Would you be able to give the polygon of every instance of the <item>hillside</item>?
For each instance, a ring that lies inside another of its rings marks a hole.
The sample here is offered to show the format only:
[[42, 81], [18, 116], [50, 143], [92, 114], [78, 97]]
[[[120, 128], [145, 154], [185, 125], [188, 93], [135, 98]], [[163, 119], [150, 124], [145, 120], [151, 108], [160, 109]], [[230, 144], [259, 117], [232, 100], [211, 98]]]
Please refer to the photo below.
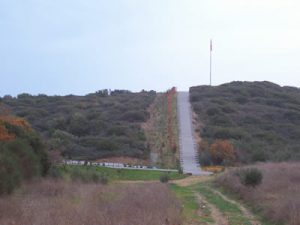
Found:
[[0, 99], [4, 107], [15, 115], [25, 119], [47, 140], [47, 144], [50, 150], [59, 150], [64, 157], [76, 159], [95, 159], [103, 157], [122, 156], [127, 156], [141, 158], [148, 158], [149, 154], [144, 133], [141, 126], [149, 117], [147, 110], [150, 105], [153, 101], [156, 95], [155, 91], [146, 92], [132, 93], [128, 91], [117, 90], [110, 93], [106, 90], [102, 90], [95, 93], [84, 96], [76, 96], [72, 95], [64, 96], [52, 96], [42, 95], [34, 96], [27, 94], [22, 94], [14, 98], [7, 96]]
[[7, 116], [0, 116], [0, 195], [10, 193], [17, 187], [18, 187], [23, 180], [30, 180], [35, 177], [40, 176], [45, 176], [50, 166], [50, 164], [47, 153], [38, 134], [33, 130], [27, 122], [22, 119], [6, 115]]
[[194, 111], [197, 115], [198, 119], [199, 128], [197, 132], [203, 139], [200, 149], [202, 153], [202, 162], [209, 164], [210, 158], [209, 149], [212, 143], [219, 139], [228, 140], [234, 147], [237, 153], [238, 160], [247, 163], [257, 161], [263, 161], [268, 160], [275, 161], [296, 160], [300, 160], [300, 89], [292, 87], [281, 87], [275, 84], [268, 82], [234, 82], [213, 87], [207, 86], [190, 87], [190, 98]]
[[149, 110], [150, 116], [149, 120], [143, 126], [146, 136], [147, 142], [151, 151], [151, 162], [159, 167], [168, 168], [179, 168], [179, 157], [178, 138], [177, 115], [177, 93], [175, 87], [164, 93], [158, 93], [154, 101]]

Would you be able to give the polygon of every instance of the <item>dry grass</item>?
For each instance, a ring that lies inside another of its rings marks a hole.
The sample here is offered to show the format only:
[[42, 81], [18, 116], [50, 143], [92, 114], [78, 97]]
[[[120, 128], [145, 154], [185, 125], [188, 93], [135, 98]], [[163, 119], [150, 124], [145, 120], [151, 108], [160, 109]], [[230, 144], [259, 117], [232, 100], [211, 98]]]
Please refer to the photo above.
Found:
[[[151, 151], [151, 157], [152, 163], [156, 164], [159, 167], [168, 168], [172, 168], [176, 169], [179, 165], [179, 151], [177, 115], [177, 97], [175, 94], [173, 97], [173, 103], [171, 124], [168, 124], [169, 118], [167, 95], [165, 93], [157, 94], [156, 98], [152, 104], [149, 109], [150, 118], [147, 122], [143, 124], [143, 128], [145, 133], [148, 145]], [[173, 141], [176, 147], [170, 145], [170, 136], [172, 136]], [[172, 126], [172, 135], [169, 131], [170, 127], [168, 126]]]
[[263, 179], [262, 184], [255, 188], [246, 187], [241, 184], [238, 178], [232, 170], [217, 179], [217, 183], [234, 193], [238, 193], [241, 198], [248, 202], [256, 208], [261, 210], [264, 216], [270, 220], [272, 224], [283, 223], [290, 225], [300, 225], [300, 219], [300, 163], [284, 163], [266, 163], [254, 165], [263, 172]]
[[200, 168], [204, 171], [215, 173], [219, 173], [224, 171], [225, 169], [225, 167], [223, 166], [204, 166]]
[[135, 184], [115, 184], [107, 186], [95, 184], [68, 183], [64, 181], [42, 180], [42, 181], [25, 185], [22, 190], [10, 196], [0, 198], [0, 224], [11, 225], [112, 225], [161, 225], [166, 224], [173, 225], [177, 225], [181, 223], [180, 212], [181, 209], [176, 199], [170, 192], [166, 185], [159, 183]]

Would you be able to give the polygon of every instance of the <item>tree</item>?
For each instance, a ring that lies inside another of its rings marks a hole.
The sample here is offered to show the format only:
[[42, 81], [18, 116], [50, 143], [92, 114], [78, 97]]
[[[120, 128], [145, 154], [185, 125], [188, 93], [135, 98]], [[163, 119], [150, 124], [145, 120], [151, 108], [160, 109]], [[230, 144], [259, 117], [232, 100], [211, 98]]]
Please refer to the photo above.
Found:
[[22, 180], [27, 180], [42, 175], [46, 175], [50, 166], [50, 164], [47, 153], [41, 140], [38, 134], [33, 131], [25, 120], [13, 117], [5, 116], [0, 116], [0, 195], [3, 194], [10, 193], [20, 184]]
[[223, 164], [233, 164], [236, 159], [236, 153], [232, 144], [227, 140], [216, 140], [210, 147], [210, 151], [213, 163], [218, 165]]

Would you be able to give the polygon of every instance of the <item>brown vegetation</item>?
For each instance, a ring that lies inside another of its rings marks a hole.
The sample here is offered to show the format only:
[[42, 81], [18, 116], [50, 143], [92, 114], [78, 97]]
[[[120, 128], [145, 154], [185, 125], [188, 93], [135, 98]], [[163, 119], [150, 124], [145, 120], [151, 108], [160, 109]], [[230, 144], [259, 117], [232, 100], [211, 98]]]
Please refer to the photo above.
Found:
[[180, 206], [165, 184], [158, 183], [136, 184], [114, 184], [110, 185], [90, 184], [86, 184], [76, 183], [76, 185], [60, 180], [44, 180], [33, 184], [29, 184], [25, 185], [24, 189], [11, 196], [0, 198], [0, 224], [29, 225], [33, 224], [40, 225], [68, 225], [66, 224], [79, 225], [85, 224], [94, 225], [122, 225], [126, 224], [135, 225], [151, 225], [166, 224], [175, 225], [180, 224]]
[[16, 138], [15, 134], [10, 133], [6, 127], [5, 123], [6, 124], [9, 124], [14, 126], [18, 126], [28, 131], [32, 129], [30, 127], [29, 125], [24, 119], [18, 118], [12, 116], [4, 115], [0, 115], [0, 141], [10, 141], [15, 139]]
[[228, 164], [232, 164], [235, 160], [236, 159], [235, 152], [233, 145], [227, 140], [216, 140], [210, 147], [210, 151], [213, 162], [218, 165], [222, 163]]
[[243, 200], [251, 204], [256, 210], [260, 210], [265, 217], [272, 221], [272, 224], [277, 224], [284, 223], [290, 225], [299, 225], [300, 223], [300, 180], [300, 163], [266, 163], [262, 164], [257, 164], [256, 167], [263, 172], [263, 179], [262, 184], [255, 188], [247, 187], [242, 185], [235, 170], [232, 170], [217, 179], [217, 183], [233, 193], [237, 193]]
[[157, 94], [155, 99], [149, 109], [150, 118], [147, 122], [143, 124], [143, 128], [146, 136], [147, 144], [151, 151], [151, 158], [152, 162], [156, 164], [160, 167], [171, 168], [178, 168], [179, 164], [178, 134], [177, 117], [177, 100], [176, 89], [172, 87], [172, 89], [163, 94]]
[[0, 124], [0, 141], [8, 141], [13, 140], [15, 139], [15, 135], [14, 134], [10, 134], [4, 125]]
[[5, 122], [13, 125], [18, 126], [26, 130], [30, 131], [31, 129], [31, 128], [27, 121], [21, 118], [19, 118], [12, 116], [5, 115], [1, 115], [0, 117], [0, 121], [3, 123], [5, 123]]

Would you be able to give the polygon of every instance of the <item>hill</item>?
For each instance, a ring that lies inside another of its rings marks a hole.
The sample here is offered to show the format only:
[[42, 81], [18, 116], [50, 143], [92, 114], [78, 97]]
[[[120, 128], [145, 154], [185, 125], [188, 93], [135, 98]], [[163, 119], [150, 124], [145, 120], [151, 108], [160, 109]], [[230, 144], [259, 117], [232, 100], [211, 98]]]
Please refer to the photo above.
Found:
[[203, 139], [200, 149], [204, 158], [201, 159], [203, 163], [209, 164], [211, 155], [209, 150], [211, 145], [218, 139], [227, 140], [234, 146], [239, 160], [246, 163], [269, 160], [273, 161], [300, 160], [300, 89], [292, 87], [281, 87], [275, 84], [268, 82], [234, 82], [217, 86], [199, 86], [190, 88], [190, 98], [194, 111], [197, 115], [199, 127], [197, 132]]
[[14, 98], [7, 96], [0, 99], [4, 107], [9, 110], [15, 115], [25, 119], [31, 124], [33, 128], [40, 132], [47, 141], [50, 150], [59, 150], [64, 157], [76, 159], [95, 159], [103, 157], [120, 156], [127, 156], [141, 158], [149, 158], [149, 149], [147, 148], [145, 135], [141, 126], [149, 117], [147, 110], [150, 105], [153, 101], [156, 95], [155, 91], [146, 92], [132, 93], [128, 91], [118, 90], [110, 92], [106, 89], [95, 93], [84, 96], [76, 96], [72, 95], [64, 96], [52, 96], [42, 95], [34, 96], [27, 94], [21, 94]]

